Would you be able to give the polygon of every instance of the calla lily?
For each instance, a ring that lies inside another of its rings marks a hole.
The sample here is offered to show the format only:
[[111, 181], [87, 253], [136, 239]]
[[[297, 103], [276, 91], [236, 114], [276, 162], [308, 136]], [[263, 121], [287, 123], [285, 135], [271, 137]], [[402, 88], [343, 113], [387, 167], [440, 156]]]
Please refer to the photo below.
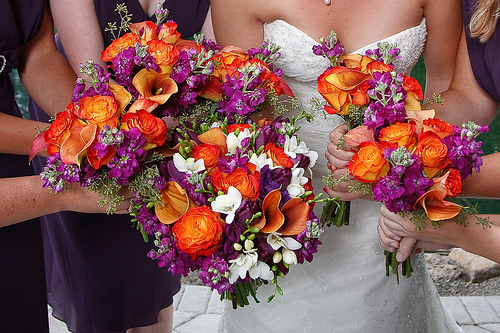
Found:
[[172, 181], [167, 183], [167, 184], [161, 193], [161, 200], [164, 205], [158, 204], [155, 207], [155, 213], [161, 223], [170, 224], [174, 223], [182, 217], [182, 215], [192, 208], [196, 207], [196, 204], [192, 200], [187, 193], [178, 183]]
[[339, 62], [345, 65], [345, 67], [350, 68], [358, 68], [362, 71], [366, 71], [367, 65], [374, 62], [374, 60], [369, 57], [358, 54], [347, 54], [345, 55], [344, 55], [339, 58]]
[[215, 200], [211, 202], [211, 207], [213, 211], [220, 213], [226, 214], [226, 223], [230, 225], [233, 221], [235, 216], [235, 211], [240, 207], [242, 199], [241, 193], [234, 187], [230, 186], [228, 189], [227, 194], [217, 196]]
[[423, 121], [427, 119], [431, 119], [435, 117], [435, 111], [434, 109], [431, 109], [427, 110], [414, 110], [406, 111], [406, 119], [412, 121], [414, 121], [415, 125], [415, 132], [419, 135], [422, 133], [424, 125], [423, 126]]
[[178, 171], [191, 174], [195, 173], [206, 170], [205, 169], [204, 160], [202, 159], [196, 160], [193, 158], [184, 159], [180, 153], [175, 153], [173, 156], [173, 160], [174, 164]]
[[33, 143], [32, 144], [30, 151], [29, 160], [30, 161], [38, 154], [43, 151], [46, 151], [49, 145], [49, 142], [45, 141], [44, 136], [46, 131], [41, 131], [36, 137]]
[[228, 152], [227, 151], [226, 137], [220, 127], [214, 127], [209, 130], [197, 136], [197, 138], [200, 142], [217, 146], [224, 155]]
[[95, 124], [88, 125], [80, 125], [75, 127], [70, 130], [70, 136], [62, 143], [60, 151], [61, 159], [63, 163], [68, 164], [76, 164], [80, 165], [81, 158], [83, 154], [88, 147], [93, 144], [96, 138], [98, 130], [98, 126]]
[[428, 217], [432, 221], [436, 221], [445, 220], [453, 218], [459, 214], [462, 208], [461, 206], [451, 202], [443, 200], [443, 196], [441, 191], [437, 189], [434, 189], [427, 192], [422, 196], [418, 200], [415, 205], [416, 209], [422, 207], [425, 211]]
[[170, 74], [165, 74], [159, 73], [153, 70], [141, 69], [134, 77], [132, 83], [139, 93], [143, 97], [159, 104], [163, 104], [169, 99], [171, 95], [177, 92], [178, 88], [176, 83], [170, 76]]
[[359, 126], [352, 129], [343, 136], [344, 139], [346, 144], [352, 147], [356, 147], [361, 143], [367, 141], [375, 141], [375, 138], [373, 129], [369, 129], [368, 127], [363, 125], [364, 126]]
[[210, 77], [207, 81], [203, 88], [199, 93], [199, 96], [215, 102], [220, 100], [223, 96], [222, 89], [222, 83], [218, 78], [214, 77]]
[[286, 236], [296, 235], [303, 231], [306, 227], [306, 223], [309, 219], [310, 206], [300, 198], [293, 198], [286, 202], [280, 210], [279, 206], [281, 195], [278, 188], [267, 194], [263, 201], [262, 205], [263, 215], [259, 221], [259, 222], [251, 226], [259, 228], [261, 232], [266, 233], [279, 232]]
[[118, 112], [118, 116], [120, 116], [123, 111], [128, 104], [132, 99], [132, 97], [130, 93], [126, 90], [124, 86], [109, 83], [109, 90], [113, 93], [117, 106]]

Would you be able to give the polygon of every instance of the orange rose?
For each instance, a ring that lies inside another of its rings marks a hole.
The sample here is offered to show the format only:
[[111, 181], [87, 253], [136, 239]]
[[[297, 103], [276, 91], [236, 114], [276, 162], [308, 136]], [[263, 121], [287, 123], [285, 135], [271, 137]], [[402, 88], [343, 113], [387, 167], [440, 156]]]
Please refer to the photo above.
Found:
[[181, 38], [181, 33], [180, 33], [176, 30], [178, 26], [177, 23], [173, 22], [167, 22], [163, 23], [158, 33], [158, 39], [163, 40], [164, 42], [176, 44]]
[[270, 143], [265, 146], [264, 152], [265, 151], [268, 157], [272, 159], [275, 166], [279, 166], [287, 168], [291, 168], [293, 167], [293, 163], [290, 159], [285, 153], [284, 150], [273, 143]]
[[85, 97], [80, 100], [77, 110], [78, 115], [89, 123], [98, 125], [99, 128], [103, 129], [105, 125], [109, 125], [111, 127], [117, 127], [117, 105], [113, 97], [109, 96], [103, 96], [97, 95], [92, 97]]
[[362, 142], [358, 147], [358, 151], [354, 155], [349, 164], [349, 171], [358, 180], [365, 183], [371, 183], [386, 175], [390, 168], [390, 164], [384, 157], [383, 148], [375, 142], [369, 142]]
[[134, 127], [138, 129], [144, 136], [148, 143], [144, 148], [145, 150], [149, 150], [156, 147], [162, 146], [166, 139], [166, 135], [167, 127], [162, 119], [156, 117], [144, 110], [139, 110], [134, 113], [126, 113], [122, 118], [121, 129], [129, 130]]
[[443, 169], [451, 163], [451, 161], [448, 157], [448, 150], [447, 146], [443, 144], [440, 137], [436, 133], [429, 131], [422, 133], [419, 137], [417, 147], [415, 152], [418, 156], [421, 162], [424, 167], [424, 171], [427, 176], [431, 178], [435, 176], [439, 171]]
[[250, 124], [242, 123], [239, 123], [235, 124], [228, 124], [226, 128], [227, 134], [234, 132], [239, 129], [240, 131], [241, 132], [245, 130], [246, 129], [252, 130], [252, 126]]
[[193, 156], [196, 160], [203, 159], [206, 169], [210, 169], [217, 165], [220, 155], [220, 150], [217, 146], [208, 144], [201, 144], [193, 148]]
[[423, 121], [423, 123], [426, 127], [427, 129], [431, 130], [437, 134], [438, 134], [440, 138], [443, 138], [448, 136], [453, 133], [454, 129], [452, 125], [437, 118], [428, 118]]
[[446, 188], [446, 192], [445, 196], [455, 197], [455, 196], [461, 192], [462, 185], [462, 181], [460, 173], [457, 169], [450, 169], [449, 171], [442, 176], [436, 179], [433, 179], [435, 184], [439, 182], [444, 184], [445, 188]]
[[106, 62], [112, 62], [117, 55], [119, 53], [124, 50], [134, 46], [139, 41], [139, 37], [132, 33], [127, 33], [119, 38], [112, 41], [112, 42], [106, 49], [101, 52], [101, 59]]
[[47, 150], [50, 155], [53, 155], [57, 152], [59, 152], [59, 148], [61, 145], [67, 138], [70, 134], [69, 130], [73, 127], [76, 119], [73, 115], [72, 111], [73, 105], [72, 101], [68, 106], [65, 111], [56, 113], [56, 117], [44, 135], [44, 139], [49, 145]]
[[225, 223], [217, 212], [212, 211], [208, 206], [200, 206], [191, 209], [182, 216], [173, 226], [172, 231], [176, 240], [178, 248], [189, 255], [194, 259], [201, 255], [208, 256], [217, 250], [222, 242], [223, 236], [223, 226]]
[[369, 87], [366, 82], [373, 77], [369, 74], [362, 73], [360, 70], [337, 66], [320, 75], [318, 78], [318, 91], [331, 105], [335, 109], [342, 115], [348, 115], [348, 108], [351, 104], [358, 105], [365, 105], [367, 102], [367, 91]]
[[413, 94], [414, 97], [419, 101], [423, 99], [423, 92], [421, 87], [417, 80], [415, 78], [403, 75], [404, 79], [403, 84], [403, 88], [409, 93]]
[[412, 123], [405, 123], [399, 122], [392, 125], [385, 127], [381, 129], [379, 139], [383, 141], [396, 144], [400, 147], [407, 147], [409, 151], [412, 151], [417, 141], [417, 136], [415, 132], [415, 125]]
[[179, 49], [171, 44], [165, 42], [161, 40], [152, 40], [147, 42], [148, 46], [147, 52], [156, 59], [158, 65], [165, 65], [169, 66], [174, 65], [179, 55]]
[[229, 77], [233, 77], [238, 73], [238, 69], [244, 67], [249, 59], [248, 55], [241, 49], [236, 47], [225, 47], [217, 54], [211, 59], [214, 61], [214, 71], [213, 75], [219, 78], [222, 82], [226, 82], [226, 75], [229, 75]]

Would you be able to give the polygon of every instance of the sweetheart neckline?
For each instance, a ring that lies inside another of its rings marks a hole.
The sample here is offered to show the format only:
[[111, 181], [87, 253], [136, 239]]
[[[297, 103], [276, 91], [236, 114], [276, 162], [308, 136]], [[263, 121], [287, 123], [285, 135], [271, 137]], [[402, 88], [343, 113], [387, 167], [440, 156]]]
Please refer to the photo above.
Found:
[[[388, 39], [393, 38], [410, 30], [416, 29], [420, 28], [424, 23], [425, 25], [425, 17], [423, 17], [423, 18], [419, 25], [414, 26], [401, 31], [389, 36], [383, 38], [377, 41], [371, 43], [359, 48], [352, 52], [348, 52], [351, 53], [358, 53], [359, 51], [364, 49], [372, 45], [375, 45], [380, 42]], [[315, 44], [319, 44], [319, 41], [318, 41], [308, 34], [300, 29], [284, 20], [278, 19], [274, 20], [274, 21], [267, 23], [264, 24], [264, 28], [265, 30], [265, 26], [279, 21], [282, 22], [293, 29], [300, 32], [301, 33], [305, 36], [312, 42]]]

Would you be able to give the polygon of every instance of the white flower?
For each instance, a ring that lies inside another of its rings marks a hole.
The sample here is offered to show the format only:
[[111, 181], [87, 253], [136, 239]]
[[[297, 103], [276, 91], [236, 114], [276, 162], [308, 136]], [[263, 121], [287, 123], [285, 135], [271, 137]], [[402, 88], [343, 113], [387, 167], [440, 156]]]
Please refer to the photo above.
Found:
[[303, 186], [304, 185], [308, 182], [308, 178], [304, 176], [305, 171], [303, 168], [295, 167], [292, 170], [292, 176], [290, 181], [287, 187], [287, 190], [290, 196], [293, 198], [302, 196], [305, 192], [305, 190]]
[[251, 136], [251, 134], [250, 130], [246, 128], [242, 131], [239, 131], [238, 136], [236, 136], [234, 132], [229, 133], [226, 139], [226, 143], [228, 151], [228, 153], [232, 154], [236, 154], [236, 149], [238, 148], [242, 148], [241, 143], [242, 140], [246, 138]]
[[252, 154], [249, 160], [249, 162], [255, 165], [256, 165], [256, 169], [259, 173], [265, 165], [269, 165], [269, 169], [273, 169], [277, 167], [274, 167], [272, 159], [268, 158], [267, 154], [263, 151], [258, 157], [256, 153]]
[[282, 255], [283, 257], [283, 261], [288, 264], [297, 264], [297, 258], [294, 250], [300, 249], [302, 246], [299, 242], [294, 239], [290, 237], [281, 237], [280, 233], [273, 232], [268, 235], [267, 240], [268, 244], [276, 251], [281, 248]]
[[204, 160], [202, 159], [197, 160], [197, 161], [193, 158], [184, 159], [180, 153], [174, 153], [173, 158], [174, 166], [176, 167], [178, 171], [186, 173], [193, 173], [205, 170]]
[[285, 153], [291, 158], [296, 158], [296, 155], [299, 154], [305, 155], [309, 157], [310, 161], [309, 167], [312, 168], [315, 164], [317, 160], [319, 155], [316, 151], [309, 150], [304, 141], [298, 141], [296, 136], [289, 137], [288, 134], [285, 138], [285, 143], [283, 148]]
[[229, 277], [229, 281], [232, 285], [238, 278], [245, 279], [247, 272], [249, 273], [251, 278], [255, 279], [260, 278], [267, 280], [273, 280], [274, 275], [267, 264], [263, 262], [258, 260], [257, 249], [253, 249], [240, 254], [237, 258], [233, 260], [228, 261], [232, 264], [229, 268], [230, 273]]
[[235, 212], [240, 206], [242, 199], [242, 195], [235, 187], [231, 186], [228, 189], [227, 194], [217, 196], [215, 200], [211, 202], [211, 207], [213, 211], [220, 213], [226, 214], [226, 223], [230, 225], [233, 221], [235, 216]]

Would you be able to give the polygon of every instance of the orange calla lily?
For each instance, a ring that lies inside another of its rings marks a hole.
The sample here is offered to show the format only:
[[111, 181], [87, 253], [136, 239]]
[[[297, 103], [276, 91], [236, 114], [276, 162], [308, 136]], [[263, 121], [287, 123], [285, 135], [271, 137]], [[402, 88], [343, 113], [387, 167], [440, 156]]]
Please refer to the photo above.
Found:
[[348, 68], [357, 68], [361, 71], [364, 72], [366, 69], [367, 65], [375, 61], [369, 57], [357, 54], [349, 54], [342, 56], [339, 58], [339, 62]]
[[262, 205], [263, 215], [258, 223], [252, 226], [260, 229], [260, 232], [267, 233], [278, 232], [285, 236], [297, 235], [306, 228], [306, 223], [309, 219], [310, 206], [300, 198], [292, 198], [285, 203], [281, 209], [278, 207], [282, 197], [279, 188], [268, 193], [264, 199]]
[[199, 93], [200, 96], [210, 100], [213, 101], [218, 101], [223, 98], [222, 97], [222, 88], [221, 90], [222, 85], [221, 81], [217, 78], [213, 77], [209, 77], [209, 78], [203, 88]]
[[429, 109], [427, 110], [407, 110], [406, 113], [406, 119], [410, 121], [414, 121], [415, 125], [415, 132], [419, 135], [422, 133], [423, 129], [423, 121], [427, 119], [434, 118], [435, 116], [435, 110], [433, 109]]
[[419, 208], [422, 207], [425, 211], [428, 217], [432, 221], [436, 221], [445, 220], [453, 218], [459, 214], [462, 208], [461, 206], [451, 202], [444, 200], [442, 193], [439, 189], [431, 189], [418, 199], [415, 204], [415, 208]]
[[217, 146], [224, 156], [227, 152], [227, 148], [226, 137], [220, 127], [215, 127], [197, 136], [198, 140], [203, 143]]
[[287, 236], [297, 235], [303, 231], [306, 227], [305, 223], [309, 220], [310, 206], [300, 198], [292, 198], [284, 204], [281, 210], [285, 217], [285, 222], [282, 227], [279, 231], [282, 235]]
[[421, 105], [416, 94], [412, 92], [408, 92], [404, 104], [405, 110], [421, 110]]
[[258, 225], [254, 226], [259, 228], [261, 232], [266, 233], [276, 232], [283, 224], [285, 220], [285, 217], [279, 208], [279, 204], [281, 200], [281, 194], [278, 188], [267, 194], [263, 201], [262, 206], [263, 214], [260, 221], [259, 221]]
[[189, 210], [197, 206], [187, 193], [177, 182], [172, 181], [167, 183], [167, 184], [161, 193], [161, 200], [164, 205], [157, 204], [155, 207], [155, 212], [160, 222], [166, 224], [170, 224], [174, 223], [178, 220]]
[[45, 140], [44, 136], [46, 131], [41, 131], [36, 137], [32, 145], [30, 151], [29, 160], [30, 162], [33, 158], [35, 156], [39, 153], [43, 151], [46, 151], [49, 145], [49, 142], [45, 141]]
[[141, 69], [134, 77], [132, 83], [139, 93], [143, 97], [157, 103], [162, 104], [168, 100], [172, 94], [176, 93], [178, 89], [176, 82], [170, 77], [170, 74], [162, 74], [153, 70]]
[[70, 136], [62, 143], [60, 151], [61, 159], [63, 163], [68, 164], [80, 164], [81, 157], [85, 151], [89, 146], [93, 144], [96, 138], [98, 130], [98, 126], [95, 124], [91, 124], [89, 125], [80, 125], [75, 127], [70, 130]]
[[121, 115], [128, 104], [132, 99], [132, 97], [130, 93], [126, 90], [124, 86], [119, 85], [110, 83], [109, 86], [109, 90], [113, 93], [117, 106], [118, 112], [118, 116], [122, 116]]

